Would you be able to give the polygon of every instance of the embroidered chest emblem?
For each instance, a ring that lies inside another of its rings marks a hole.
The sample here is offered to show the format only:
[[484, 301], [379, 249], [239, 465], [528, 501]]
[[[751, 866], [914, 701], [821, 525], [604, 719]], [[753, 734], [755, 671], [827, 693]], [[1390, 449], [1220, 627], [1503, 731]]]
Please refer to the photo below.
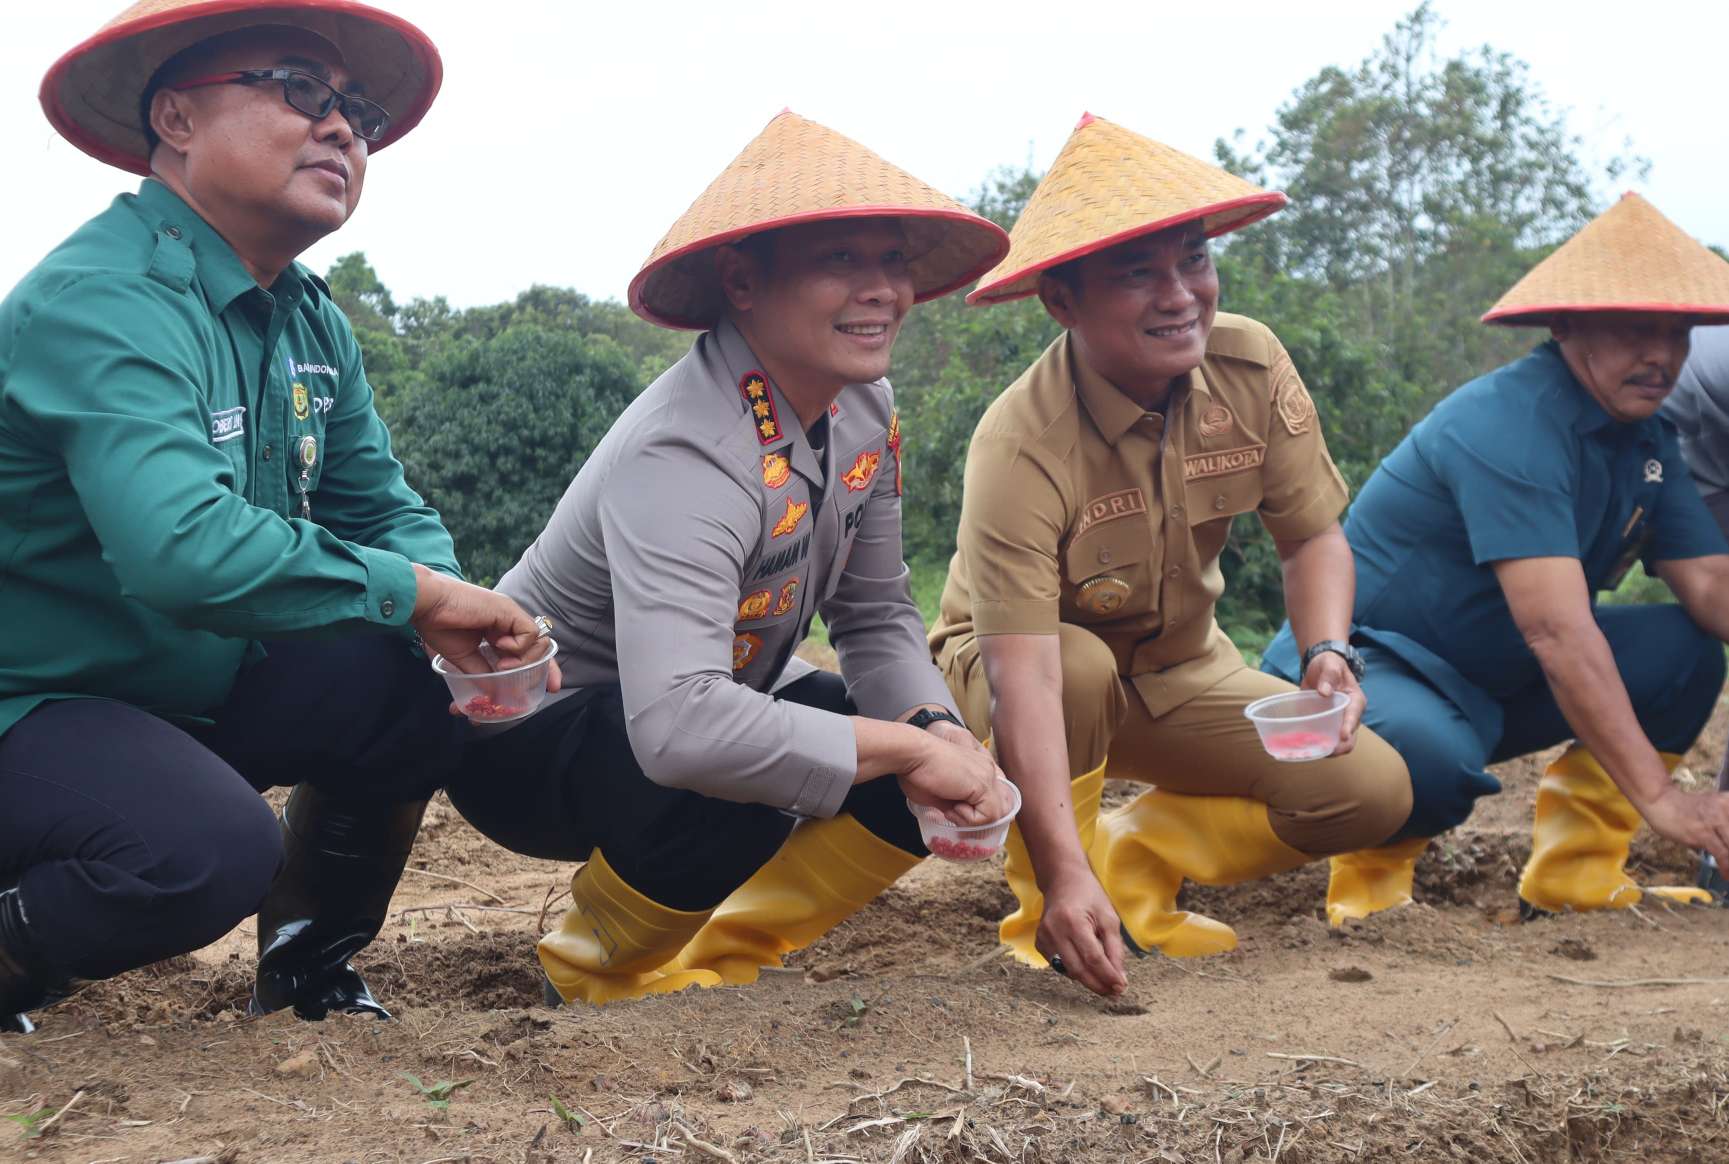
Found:
[[771, 537], [778, 538], [789, 535], [796, 530], [809, 511], [809, 503], [795, 501], [789, 497], [786, 501], [785, 511], [771, 530]]
[[800, 584], [799, 578], [795, 577], [790, 579], [783, 585], [773, 611], [776, 616], [784, 615], [791, 611], [795, 605]]
[[876, 474], [882, 455], [880, 449], [859, 453], [850, 469], [841, 475], [841, 479], [847, 489], [856, 492], [866, 489]]
[[1233, 427], [1233, 417], [1229, 409], [1222, 405], [1215, 404], [1208, 407], [1202, 414], [1198, 424], [1198, 431], [1202, 437], [1214, 437], [1228, 432]]
[[782, 431], [773, 399], [764, 377], [760, 372], [752, 371], [742, 377], [739, 384], [740, 393], [750, 409], [761, 444], [771, 444], [780, 439]]
[[782, 487], [790, 478], [790, 461], [786, 455], [777, 453], [764, 454], [762, 461], [762, 475], [765, 486], [772, 489]]
[[741, 633], [734, 638], [732, 649], [732, 671], [738, 672], [750, 664], [760, 652], [763, 640], [758, 635], [751, 633]]
[[1663, 483], [1663, 466], [1661, 461], [1656, 459], [1650, 459], [1645, 462], [1643, 469], [1643, 479], [1645, 483]]
[[737, 614], [737, 621], [742, 622], [757, 620], [767, 616], [772, 599], [771, 590], [763, 589], [751, 594], [741, 601]]
[[294, 382], [292, 386], [292, 405], [295, 418], [302, 421], [309, 419], [311, 412], [311, 403], [309, 391], [304, 383]]

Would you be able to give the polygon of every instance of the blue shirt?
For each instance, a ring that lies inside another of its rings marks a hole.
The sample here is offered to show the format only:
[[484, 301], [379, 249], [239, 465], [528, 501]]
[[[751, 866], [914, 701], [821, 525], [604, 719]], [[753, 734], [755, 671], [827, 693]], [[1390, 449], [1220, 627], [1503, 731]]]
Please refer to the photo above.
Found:
[[[1354, 619], [1359, 634], [1395, 652], [1446, 691], [1460, 679], [1499, 700], [1541, 679], [1541, 669], [1522, 638], [1490, 563], [1517, 558], [1568, 557], [1579, 559], [1592, 593], [1611, 587], [1635, 558], [1650, 563], [1729, 552], [1688, 474], [1672, 424], [1657, 417], [1631, 423], [1616, 423], [1575, 379], [1552, 340], [1521, 359], [1462, 386], [1418, 424], [1373, 473], [1351, 509], [1344, 529], [1354, 550], [1357, 578]], [[1269, 665], [1289, 675], [1297, 666], [1288, 623], [1268, 651]]]

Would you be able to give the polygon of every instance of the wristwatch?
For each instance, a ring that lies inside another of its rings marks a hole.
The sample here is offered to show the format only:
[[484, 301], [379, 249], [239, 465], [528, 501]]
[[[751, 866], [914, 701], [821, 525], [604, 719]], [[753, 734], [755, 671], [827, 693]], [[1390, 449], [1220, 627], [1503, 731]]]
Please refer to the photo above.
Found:
[[1366, 667], [1362, 657], [1348, 642], [1341, 640], [1321, 640], [1312, 645], [1303, 653], [1301, 672], [1305, 675], [1314, 658], [1320, 653], [1331, 652], [1341, 656], [1354, 677], [1360, 682], [1364, 679]]
[[953, 714], [943, 709], [927, 707], [910, 716], [905, 722], [911, 726], [922, 729], [926, 728], [934, 722], [943, 721], [949, 722], [965, 729], [964, 723]]

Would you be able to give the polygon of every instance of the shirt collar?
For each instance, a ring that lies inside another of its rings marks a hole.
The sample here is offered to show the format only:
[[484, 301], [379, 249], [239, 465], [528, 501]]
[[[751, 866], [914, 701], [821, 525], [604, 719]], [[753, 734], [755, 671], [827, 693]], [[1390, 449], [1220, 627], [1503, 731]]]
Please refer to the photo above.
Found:
[[[1150, 415], [1144, 408], [1089, 365], [1081, 356], [1069, 333], [1064, 333], [1063, 342], [1079, 398], [1106, 442], [1114, 447], [1135, 425]], [[1211, 399], [1211, 392], [1201, 368], [1197, 367], [1178, 381], [1173, 388], [1161, 424], [1166, 425], [1177, 415], [1188, 396], [1197, 395]]]
[[1532, 357], [1545, 365], [1550, 375], [1564, 380], [1568, 390], [1564, 398], [1571, 401], [1574, 409], [1573, 427], [1575, 431], [1587, 435], [1609, 430], [1609, 435], [1617, 435], [1624, 429], [1638, 428], [1638, 424], [1622, 425], [1606, 412], [1583, 384], [1578, 381], [1562, 355], [1557, 341], [1550, 339], [1539, 344], [1532, 352]]
[[[154, 178], [146, 178], [141, 185], [137, 197], [154, 229], [161, 232], [173, 227], [189, 245], [194, 259], [196, 275], [214, 312], [220, 313], [241, 296], [260, 287], [230, 244], [167, 185]], [[317, 291], [314, 280], [297, 262], [285, 269], [270, 291], [280, 299], [294, 302]]]
[[[783, 451], [788, 453], [793, 467], [813, 482], [822, 483], [823, 472], [809, 443], [798, 416], [772, 379], [763, 369], [741, 332], [730, 320], [722, 320], [710, 333], [718, 344], [724, 366], [731, 380], [728, 389], [737, 395], [742, 408], [752, 409], [762, 453]], [[761, 408], [751, 402], [747, 382], [753, 376], [760, 376], [767, 388], [768, 417], [761, 416]], [[771, 422], [774, 430], [772, 436], [762, 428], [764, 420]], [[833, 445], [832, 433], [827, 444]]]

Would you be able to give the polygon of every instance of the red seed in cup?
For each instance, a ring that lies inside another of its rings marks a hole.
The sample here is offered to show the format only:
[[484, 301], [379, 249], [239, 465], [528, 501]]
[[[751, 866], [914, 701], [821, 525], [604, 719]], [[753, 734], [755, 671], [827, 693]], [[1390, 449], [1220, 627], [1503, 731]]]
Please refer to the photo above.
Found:
[[521, 715], [525, 711], [522, 707], [500, 704], [483, 693], [472, 697], [463, 707], [464, 713], [469, 719], [491, 720], [511, 718]]
[[999, 846], [988, 846], [944, 836], [933, 836], [928, 842], [928, 847], [934, 855], [950, 860], [961, 861], [979, 860], [994, 855], [998, 850]]
[[1312, 759], [1330, 755], [1337, 741], [1321, 732], [1295, 730], [1271, 735], [1265, 738], [1266, 749], [1273, 757], [1281, 759]]

